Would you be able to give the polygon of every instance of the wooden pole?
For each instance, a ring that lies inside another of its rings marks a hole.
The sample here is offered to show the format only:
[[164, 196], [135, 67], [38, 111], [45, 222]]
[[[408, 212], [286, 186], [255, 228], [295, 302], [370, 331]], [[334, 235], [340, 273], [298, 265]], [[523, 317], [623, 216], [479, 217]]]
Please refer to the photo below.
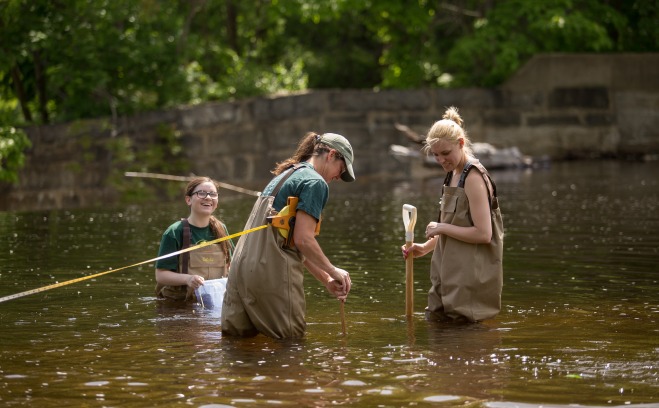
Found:
[[340, 313], [341, 317], [342, 333], [344, 335], [346, 335], [346, 328], [345, 311], [344, 304], [345, 306], [345, 301], [341, 300], [340, 301]]
[[[413, 315], [413, 310], [414, 298], [413, 294], [414, 288], [413, 263], [414, 255], [408, 252], [406, 259], [406, 316], [409, 320]], [[414, 238], [414, 228], [417, 216], [417, 209], [413, 206], [406, 203], [403, 207], [403, 220], [405, 228], [405, 233], [406, 249], [410, 249], [413, 244]]]
[[[179, 176], [163, 174], [143, 172], [125, 172], [125, 176], [130, 177], [152, 178], [159, 179], [175, 181], [188, 181], [192, 180], [195, 176]], [[219, 187], [255, 196], [260, 196], [260, 192], [250, 190], [240, 187], [226, 183], [221, 182], [217, 182]]]
[[[413, 254], [408, 254], [406, 261], [406, 317], [411, 318], [413, 314], [413, 305], [414, 301], [413, 290], [414, 283], [413, 276]], [[412, 242], [406, 242], [406, 248], [408, 249], [412, 246]]]

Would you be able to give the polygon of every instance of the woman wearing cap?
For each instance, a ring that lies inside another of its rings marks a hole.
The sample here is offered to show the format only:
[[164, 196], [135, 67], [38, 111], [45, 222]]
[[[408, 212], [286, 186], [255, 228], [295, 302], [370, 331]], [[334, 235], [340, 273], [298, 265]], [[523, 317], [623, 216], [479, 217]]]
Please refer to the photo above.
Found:
[[443, 320], [468, 321], [473, 322], [495, 317], [500, 310], [503, 275], [502, 263], [503, 243], [503, 224], [496, 193], [496, 186], [487, 171], [472, 154], [469, 140], [462, 126], [463, 122], [456, 108], [452, 107], [445, 112], [442, 120], [435, 122], [426, 136], [425, 150], [430, 152], [447, 173], [443, 188], [438, 222], [429, 222], [425, 232], [428, 239], [425, 243], [415, 243], [408, 249], [402, 248], [405, 257], [411, 252], [416, 258], [433, 251], [430, 276], [432, 285], [428, 297], [428, 317]]
[[269, 217], [280, 211], [286, 206], [288, 197], [298, 197], [293, 229], [287, 232], [292, 235], [293, 244], [274, 227], [242, 236], [237, 244], [230, 270], [222, 310], [222, 330], [225, 335], [253, 336], [259, 333], [275, 338], [295, 338], [303, 336], [306, 328], [303, 277], [304, 267], [323, 284], [330, 293], [341, 301], [345, 301], [352, 285], [348, 272], [333, 265], [325, 255], [315, 238], [323, 210], [329, 198], [329, 182], [340, 179], [349, 183], [355, 180], [352, 164], [354, 159], [352, 147], [345, 137], [332, 133], [318, 134], [310, 132], [303, 137], [292, 157], [277, 164], [272, 173], [276, 176], [266, 187], [254, 206], [244, 229], [252, 228], [265, 224]]

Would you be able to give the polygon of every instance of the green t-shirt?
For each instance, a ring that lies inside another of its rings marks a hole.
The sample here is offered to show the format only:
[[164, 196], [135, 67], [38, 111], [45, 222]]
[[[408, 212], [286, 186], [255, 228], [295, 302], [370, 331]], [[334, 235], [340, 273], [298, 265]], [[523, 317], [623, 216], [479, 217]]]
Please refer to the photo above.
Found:
[[[322, 177], [318, 174], [310, 163], [306, 162], [302, 162], [303, 167], [294, 172], [283, 184], [273, 203], [274, 210], [280, 211], [286, 204], [288, 196], [294, 196], [299, 198], [297, 210], [301, 210], [312, 216], [318, 221], [329, 197], [329, 186]], [[270, 195], [281, 178], [285, 176], [290, 170], [286, 170], [272, 180], [263, 191], [262, 195]]]
[[[183, 222], [177, 221], [168, 227], [163, 234], [161, 240], [158, 257], [180, 250], [183, 246]], [[215, 240], [219, 238], [214, 235], [210, 225], [200, 228], [190, 224], [191, 237], [190, 238], [190, 247], [204, 242]], [[164, 269], [174, 271], [178, 271], [179, 255], [176, 255], [156, 261], [155, 267], [159, 269]], [[234, 248], [233, 240], [228, 240], [230, 255]], [[226, 234], [229, 235], [225, 224], [221, 223]]]

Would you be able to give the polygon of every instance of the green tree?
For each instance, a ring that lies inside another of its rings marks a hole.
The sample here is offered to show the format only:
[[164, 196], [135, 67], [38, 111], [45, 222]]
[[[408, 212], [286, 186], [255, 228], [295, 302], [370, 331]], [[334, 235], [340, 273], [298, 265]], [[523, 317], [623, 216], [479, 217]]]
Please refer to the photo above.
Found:
[[618, 39], [627, 25], [627, 19], [612, 7], [598, 0], [544, 0], [540, 2], [532, 2], [524, 0], [508, 0], [500, 3], [489, 12], [486, 17], [475, 22], [473, 33], [460, 39], [449, 52], [446, 67], [453, 77], [453, 86], [494, 86], [500, 84], [513, 73], [534, 54], [545, 52], [601, 52], [622, 51], [624, 47]]
[[139, 112], [210, 101], [319, 88], [410, 88], [444, 86], [462, 87], [499, 85], [537, 52], [657, 52], [659, 41], [658, 6], [655, 0], [451, 0], [447, 1], [411, 0], [0, 0], [0, 126], [10, 127], [101, 117], [109, 118], [108, 131], [118, 137], [121, 133], [118, 117]]
[[1, 0], [0, 9], [0, 109], [11, 113], [9, 124], [58, 122], [109, 115], [115, 123], [118, 116], [174, 106], [312, 88], [411, 88], [429, 86], [495, 86], [502, 82], [532, 56], [540, 52], [655, 52], [659, 43], [656, 0], [544, 0], [539, 2], [523, 0], [458, 0], [437, 2], [429, 0], [54, 0]]
[[25, 159], [24, 150], [32, 146], [26, 134], [22, 130], [7, 126], [0, 126], [0, 181], [9, 182], [14, 182], [18, 181], [18, 171], [23, 166]]
[[614, 2], [618, 11], [626, 17], [627, 23], [620, 31], [613, 33], [619, 39], [620, 51], [636, 52], [646, 52], [651, 51], [656, 52], [659, 46], [659, 4], [654, 0], [636, 0], [632, 1], [624, 1]]
[[175, 1], [89, 0], [72, 0], [65, 2], [55, 2], [48, 0], [8, 0], [0, 4], [1, 19], [0, 23], [2, 58], [0, 62], [2, 97], [12, 94], [18, 100], [25, 122], [48, 123], [52, 120], [65, 121], [81, 118], [126, 114], [168, 106], [188, 100], [184, 77], [184, 73], [178, 63], [175, 38], [180, 26], [180, 18]]

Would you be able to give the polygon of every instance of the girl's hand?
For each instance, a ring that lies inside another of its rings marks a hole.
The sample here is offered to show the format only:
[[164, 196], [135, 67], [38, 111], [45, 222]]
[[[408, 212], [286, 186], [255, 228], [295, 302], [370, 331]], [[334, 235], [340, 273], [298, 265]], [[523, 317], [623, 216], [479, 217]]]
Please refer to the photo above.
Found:
[[204, 278], [200, 276], [196, 275], [189, 275], [189, 276], [186, 283], [187, 285], [188, 286], [194, 289], [196, 289], [203, 285], [204, 285]]
[[435, 222], [430, 222], [427, 226], [425, 232], [427, 238], [430, 239], [434, 237], [435, 236], [440, 234], [440, 231], [441, 223]]
[[404, 259], [407, 259], [408, 255], [411, 254], [415, 257], [420, 256], [420, 255], [422, 251], [422, 245], [414, 243], [408, 248], [407, 249], [406, 245], [401, 246], [401, 249]]
[[407, 259], [410, 254], [416, 258], [424, 256], [430, 252], [434, 250], [436, 243], [437, 238], [431, 238], [424, 243], [413, 243], [408, 249], [405, 245], [401, 246], [401, 250], [404, 258]]

